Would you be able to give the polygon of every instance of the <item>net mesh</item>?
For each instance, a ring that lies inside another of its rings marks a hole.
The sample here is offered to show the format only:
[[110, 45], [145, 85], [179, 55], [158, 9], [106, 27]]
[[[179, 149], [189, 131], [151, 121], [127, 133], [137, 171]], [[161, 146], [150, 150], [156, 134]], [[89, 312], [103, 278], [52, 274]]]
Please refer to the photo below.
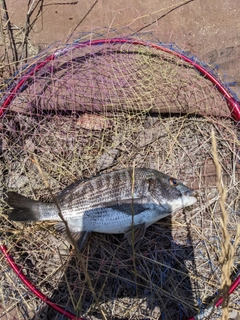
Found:
[[[57, 303], [76, 314], [94, 319], [100, 316], [99, 305], [107, 316], [118, 319], [176, 319], [176, 315], [181, 319], [199, 311], [212, 300], [221, 284], [221, 242], [219, 197], [216, 186], [216, 173], [212, 158], [211, 129], [215, 131], [223, 179], [228, 191], [226, 207], [230, 213], [228, 229], [234, 244], [240, 217], [235, 214], [239, 209], [239, 179], [240, 171], [238, 155], [239, 144], [237, 128], [231, 117], [226, 101], [210, 81], [198, 73], [191, 65], [168, 53], [149, 46], [139, 45], [133, 42], [121, 43], [108, 42], [97, 45], [82, 45], [83, 41], [120, 35], [92, 33], [79, 36], [78, 40], [71, 44], [55, 44], [22, 67], [9, 86], [2, 92], [3, 100], [15, 87], [19, 87], [2, 118], [0, 128], [1, 150], [1, 207], [0, 212], [2, 237], [26, 276], [40, 289]], [[41, 222], [25, 224], [9, 221], [6, 214], [9, 210], [4, 201], [5, 190], [13, 190], [35, 199], [52, 200], [33, 158], [35, 154], [54, 194], [58, 194], [62, 189], [74, 181], [116, 169], [131, 167], [148, 167], [162, 171], [178, 178], [199, 191], [198, 203], [189, 210], [184, 210], [149, 227], [135, 257], [136, 267], [135, 271], [132, 256], [123, 245], [123, 235], [94, 234], [82, 252], [95, 293], [99, 301], [98, 306], [83, 273], [82, 267], [66, 240], [54, 230], [53, 223]], [[0, 256], [1, 297], [4, 310], [1, 315], [15, 313], [19, 318], [32, 319], [59, 319], [59, 315], [36, 298], [16, 278], [12, 271]], [[231, 298], [231, 308], [234, 312], [239, 311], [239, 289]], [[240, 264], [239, 246], [235, 250], [233, 278]], [[135, 39], [152, 40], [148, 35], [134, 35]], [[36, 69], [37, 65], [54, 54], [54, 58]], [[212, 318], [218, 319], [220, 310], [216, 310]], [[18, 85], [25, 76], [28, 81]]]

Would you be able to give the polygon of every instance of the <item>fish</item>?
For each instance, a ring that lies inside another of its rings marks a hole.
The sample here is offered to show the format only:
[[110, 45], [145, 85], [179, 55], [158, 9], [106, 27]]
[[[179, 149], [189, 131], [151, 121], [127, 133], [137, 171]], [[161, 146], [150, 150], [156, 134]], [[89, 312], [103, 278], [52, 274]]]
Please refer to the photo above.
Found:
[[13, 209], [9, 214], [9, 219], [15, 221], [56, 221], [55, 228], [67, 238], [69, 238], [69, 233], [66, 229], [66, 225], [60, 216], [59, 210], [67, 224], [71, 235], [78, 244], [79, 249], [83, 248], [87, 240], [92, 232], [112, 234], [124, 234], [129, 244], [135, 243], [143, 238], [147, 227], [161, 219], [183, 208], [194, 204], [197, 200], [192, 189], [186, 186], [180, 181], [166, 174], [156, 170], [148, 168], [128, 168], [98, 175], [88, 179], [77, 181], [67, 187], [50, 203], [33, 200], [13, 191], [8, 191], [6, 201]]

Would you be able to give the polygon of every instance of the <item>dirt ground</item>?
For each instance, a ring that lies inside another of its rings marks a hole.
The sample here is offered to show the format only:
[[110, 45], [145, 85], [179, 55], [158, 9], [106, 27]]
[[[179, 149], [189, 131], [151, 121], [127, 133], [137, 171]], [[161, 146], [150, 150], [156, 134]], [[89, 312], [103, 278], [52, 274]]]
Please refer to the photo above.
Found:
[[[144, 1], [140, 0], [116, 1], [97, 0], [91, 1], [67, 1], [61, 0], [56, 2], [49, 0], [33, 1], [17, 0], [8, 0], [6, 3], [10, 21], [16, 29], [24, 31], [27, 38], [37, 51], [40, 51], [56, 41], [65, 39], [73, 33], [93, 30], [97, 28], [109, 27], [116, 28], [127, 26], [137, 32], [153, 32], [158, 40], [164, 42], [174, 42], [181, 48], [191, 52], [201, 60], [211, 65], [219, 67], [219, 72], [228, 83], [240, 85], [240, 66], [239, 62], [240, 54], [240, 4], [239, 0], [211, 0], [207, 1], [197, 0], [182, 1], [176, 0], [152, 0]], [[240, 93], [237, 88], [233, 87], [236, 93]]]

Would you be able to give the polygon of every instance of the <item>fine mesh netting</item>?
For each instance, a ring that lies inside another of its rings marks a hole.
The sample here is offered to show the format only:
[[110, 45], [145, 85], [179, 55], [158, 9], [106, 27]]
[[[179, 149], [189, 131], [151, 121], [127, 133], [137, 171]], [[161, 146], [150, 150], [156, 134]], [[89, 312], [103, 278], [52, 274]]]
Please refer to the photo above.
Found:
[[[217, 141], [219, 161], [222, 167], [222, 179], [227, 189], [226, 207], [230, 214], [228, 228], [232, 243], [236, 244], [239, 204], [239, 180], [240, 172], [238, 152], [239, 148], [238, 129], [231, 117], [227, 102], [211, 82], [188, 63], [171, 54], [148, 45], [141, 45], [125, 36], [126, 43], [110, 41], [89, 44], [84, 41], [107, 37], [92, 33], [81, 37], [72, 44], [52, 46], [22, 68], [2, 94], [4, 102], [12, 91], [11, 100], [2, 118], [0, 127], [1, 153], [0, 169], [3, 173], [0, 180], [1, 200], [0, 216], [2, 237], [25, 275], [42, 291], [56, 303], [79, 316], [96, 319], [104, 314], [111, 319], [183, 319], [200, 311], [212, 301], [221, 285], [221, 233], [219, 195], [216, 186], [216, 172], [212, 157], [211, 131], [214, 130]], [[198, 191], [198, 201], [195, 205], [158, 222], [147, 229], [145, 236], [135, 253], [135, 259], [123, 244], [123, 235], [93, 234], [82, 252], [89, 279], [84, 276], [83, 267], [65, 239], [53, 228], [54, 222], [21, 223], [9, 221], [6, 215], [9, 209], [4, 201], [4, 195], [7, 190], [12, 190], [35, 199], [51, 201], [51, 195], [38, 168], [40, 167], [54, 194], [58, 194], [62, 189], [77, 180], [88, 178], [100, 173], [133, 166], [157, 169], [181, 180]], [[59, 319], [59, 315], [47, 307], [20, 282], [1, 256], [0, 274], [2, 286], [1, 299], [6, 313], [15, 312], [19, 318], [32, 319]], [[239, 289], [231, 296], [230, 305], [232, 312], [239, 311]], [[235, 245], [233, 279], [239, 267], [239, 246]], [[221, 311], [216, 309], [212, 319], [218, 318]], [[147, 40], [143, 36], [135, 35], [135, 39]], [[171, 50], [180, 50], [171, 45]], [[114, 32], [113, 37], [121, 37]]]

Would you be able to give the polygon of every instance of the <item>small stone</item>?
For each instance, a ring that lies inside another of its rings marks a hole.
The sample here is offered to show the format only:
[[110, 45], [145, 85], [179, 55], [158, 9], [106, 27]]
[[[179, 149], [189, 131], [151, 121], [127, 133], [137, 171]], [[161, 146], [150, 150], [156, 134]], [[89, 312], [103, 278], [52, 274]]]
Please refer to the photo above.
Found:
[[107, 118], [106, 117], [94, 114], [84, 114], [78, 119], [77, 124], [79, 126], [82, 128], [89, 130], [100, 131], [104, 129], [110, 128], [112, 124], [111, 125], [111, 121]]
[[97, 161], [97, 171], [103, 170], [109, 168], [113, 163], [116, 158], [119, 154], [120, 151], [117, 149], [112, 149], [108, 151], [107, 151], [104, 153], [102, 155]]

